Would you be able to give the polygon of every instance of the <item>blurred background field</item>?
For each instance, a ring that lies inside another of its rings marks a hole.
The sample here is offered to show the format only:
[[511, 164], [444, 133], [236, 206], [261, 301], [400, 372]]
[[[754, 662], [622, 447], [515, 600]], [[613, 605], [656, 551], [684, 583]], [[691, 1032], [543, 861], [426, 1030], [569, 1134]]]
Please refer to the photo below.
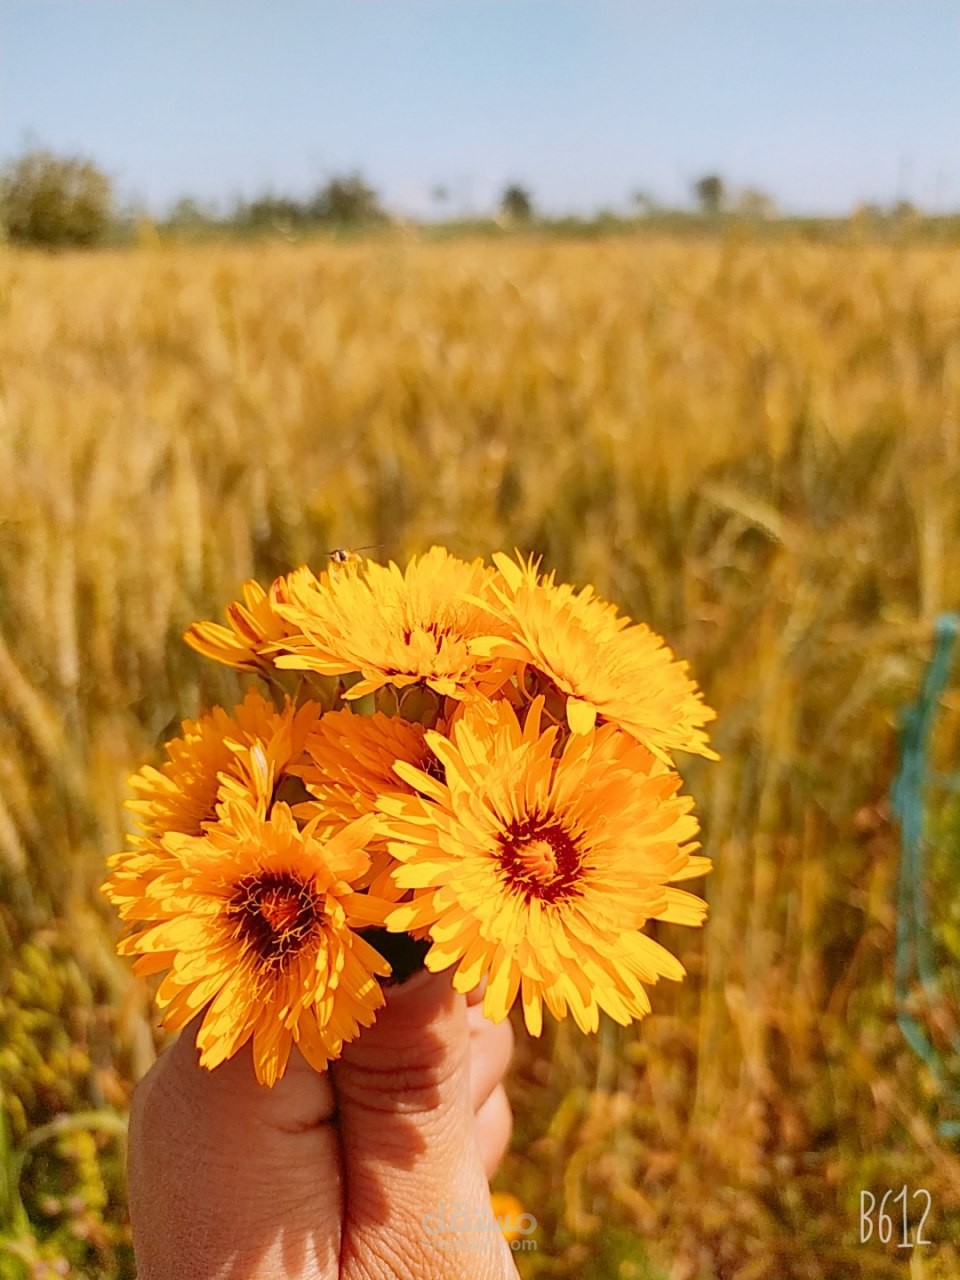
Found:
[[[960, 1275], [960, 1153], [941, 1125], [960, 1116], [949, 1073], [938, 1081], [909, 1049], [896, 1023], [894, 968], [899, 842], [887, 795], [898, 764], [897, 716], [920, 688], [938, 614], [960, 605], [960, 261], [956, 249], [919, 242], [866, 243], [853, 228], [832, 245], [751, 235], [742, 228], [703, 237], [609, 236], [583, 243], [529, 234], [432, 244], [399, 229], [350, 244], [149, 245], [124, 252], [52, 256], [0, 246], [0, 1277], [133, 1277], [122, 1177], [124, 1118], [132, 1087], [162, 1043], [146, 989], [112, 953], [117, 926], [98, 894], [106, 854], [123, 843], [125, 780], [179, 724], [213, 701], [233, 701], [243, 682], [189, 652], [179, 637], [193, 619], [218, 616], [249, 576], [263, 581], [338, 547], [374, 545], [374, 556], [401, 560], [437, 541], [468, 557], [517, 546], [652, 624], [690, 664], [719, 715], [714, 740], [723, 762], [684, 766], [716, 868], [704, 887], [712, 912], [702, 936], [676, 929], [671, 938], [691, 977], [653, 992], [654, 1014], [630, 1031], [606, 1023], [592, 1040], [567, 1025], [520, 1045], [511, 1085], [517, 1140], [498, 1181], [538, 1219], [537, 1251], [517, 1256], [525, 1276], [639, 1280], [804, 1280]], [[933, 814], [938, 855], [932, 913], [948, 998], [926, 1019], [941, 1047], [956, 1033], [958, 809], [948, 792]], [[929, 1190], [928, 1247], [859, 1242], [860, 1191]], [[960, 693], [954, 676], [943, 699], [938, 764], [956, 770]]]

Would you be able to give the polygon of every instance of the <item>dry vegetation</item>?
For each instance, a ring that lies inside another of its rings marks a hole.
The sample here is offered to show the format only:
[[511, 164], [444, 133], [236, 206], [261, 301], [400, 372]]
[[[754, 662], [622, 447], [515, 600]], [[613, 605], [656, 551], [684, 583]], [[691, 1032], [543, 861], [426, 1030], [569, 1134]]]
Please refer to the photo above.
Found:
[[663, 632], [692, 665], [718, 711], [720, 766], [688, 768], [717, 870], [706, 886], [712, 915], [702, 938], [676, 931], [692, 981], [654, 992], [655, 1015], [629, 1033], [608, 1025], [590, 1042], [566, 1026], [521, 1051], [513, 1085], [519, 1140], [502, 1179], [540, 1220], [539, 1251], [526, 1270], [544, 1276], [750, 1280], [903, 1276], [910, 1254], [857, 1240], [860, 1188], [927, 1187], [933, 1198], [929, 1248], [913, 1255], [911, 1277], [960, 1275], [960, 1159], [935, 1130], [944, 1108], [895, 1025], [892, 986], [897, 846], [885, 798], [896, 760], [895, 713], [916, 691], [938, 610], [957, 606], [960, 583], [960, 255], [939, 247], [629, 240], [421, 245], [402, 237], [370, 244], [143, 249], [118, 255], [45, 257], [0, 250], [0, 1111], [0, 1277], [133, 1276], [122, 1201], [122, 1117], [132, 1081], [150, 1063], [156, 1043], [148, 997], [111, 953], [114, 924], [97, 894], [105, 853], [122, 842], [124, 781], [181, 718], [238, 687], [180, 644], [192, 619], [216, 616], [248, 575], [264, 579], [337, 546], [371, 544], [398, 560], [438, 540], [469, 556], [496, 546], [537, 550], [565, 578], [588, 581]]

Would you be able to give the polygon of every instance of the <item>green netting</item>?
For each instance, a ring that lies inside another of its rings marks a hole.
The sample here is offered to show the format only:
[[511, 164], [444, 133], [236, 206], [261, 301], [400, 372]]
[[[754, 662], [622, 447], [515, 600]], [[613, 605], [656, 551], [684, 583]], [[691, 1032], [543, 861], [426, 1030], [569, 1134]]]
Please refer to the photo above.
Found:
[[935, 629], [935, 647], [917, 701], [905, 710], [900, 726], [900, 767], [892, 789], [893, 809], [901, 824], [901, 856], [898, 888], [895, 978], [898, 1023], [908, 1044], [930, 1070], [952, 1115], [937, 1126], [945, 1138], [960, 1138], [960, 1086], [956, 1067], [960, 1060], [960, 1035], [951, 1029], [958, 1025], [958, 973], [960, 969], [960, 933], [955, 926], [960, 916], [960, 777], [955, 728], [944, 729], [947, 717], [945, 695], [950, 687], [956, 641], [960, 630], [960, 613], [940, 616]]

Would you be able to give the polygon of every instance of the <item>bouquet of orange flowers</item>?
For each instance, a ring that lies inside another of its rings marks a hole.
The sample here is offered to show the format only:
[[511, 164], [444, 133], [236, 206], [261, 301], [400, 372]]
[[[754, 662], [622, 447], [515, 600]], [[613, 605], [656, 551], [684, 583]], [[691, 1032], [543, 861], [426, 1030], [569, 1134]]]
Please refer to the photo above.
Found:
[[486, 979], [483, 1012], [501, 1021], [519, 996], [528, 1031], [540, 1034], [544, 1004], [557, 1019], [570, 1012], [583, 1032], [597, 1030], [601, 1009], [623, 1025], [650, 1010], [646, 985], [685, 973], [678, 960], [642, 930], [650, 919], [700, 926], [706, 903], [675, 885], [709, 870], [709, 859], [696, 855], [698, 826], [671, 759], [677, 749], [713, 758], [703, 726], [715, 715], [662, 638], [585, 589], [559, 583], [519, 556], [467, 563], [437, 546], [401, 568], [337, 552], [319, 577], [304, 566], [263, 589], [253, 581], [227, 610], [228, 626], [197, 622], [185, 638], [201, 654], [261, 678], [232, 713], [216, 707], [167, 744], [167, 763], [142, 769], [132, 780], [139, 831], [111, 859], [105, 891], [128, 926], [119, 950], [135, 955], [138, 974], [166, 973], [156, 994], [166, 1028], [177, 1030], [203, 1011], [197, 1038], [202, 1064], [213, 1069], [251, 1039], [257, 1077], [270, 1086], [283, 1074], [293, 1045], [320, 1071], [378, 1015], [399, 934], [428, 970], [452, 970], [453, 987], [465, 993]]

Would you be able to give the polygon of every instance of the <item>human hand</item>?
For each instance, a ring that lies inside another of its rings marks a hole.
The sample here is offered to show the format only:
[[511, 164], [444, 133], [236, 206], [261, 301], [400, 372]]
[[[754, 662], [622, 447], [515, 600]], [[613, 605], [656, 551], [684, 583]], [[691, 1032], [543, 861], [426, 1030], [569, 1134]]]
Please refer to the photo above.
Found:
[[[508, 1147], [512, 1120], [502, 1081], [513, 1046], [509, 1023], [492, 1024], [482, 1017], [478, 993], [466, 1001], [453, 993], [447, 976], [424, 974], [388, 991], [387, 1006], [326, 1074], [315, 1073], [295, 1050], [285, 1075], [272, 1090], [256, 1083], [249, 1046], [212, 1072], [198, 1066], [194, 1021], [144, 1078], [135, 1094], [130, 1126], [129, 1199], [139, 1280], [436, 1280], [516, 1280], [516, 1270], [490, 1210], [487, 1180]], [[449, 1206], [468, 1211], [470, 1225], [487, 1223], [485, 1230], [443, 1232], [442, 1222]]]

